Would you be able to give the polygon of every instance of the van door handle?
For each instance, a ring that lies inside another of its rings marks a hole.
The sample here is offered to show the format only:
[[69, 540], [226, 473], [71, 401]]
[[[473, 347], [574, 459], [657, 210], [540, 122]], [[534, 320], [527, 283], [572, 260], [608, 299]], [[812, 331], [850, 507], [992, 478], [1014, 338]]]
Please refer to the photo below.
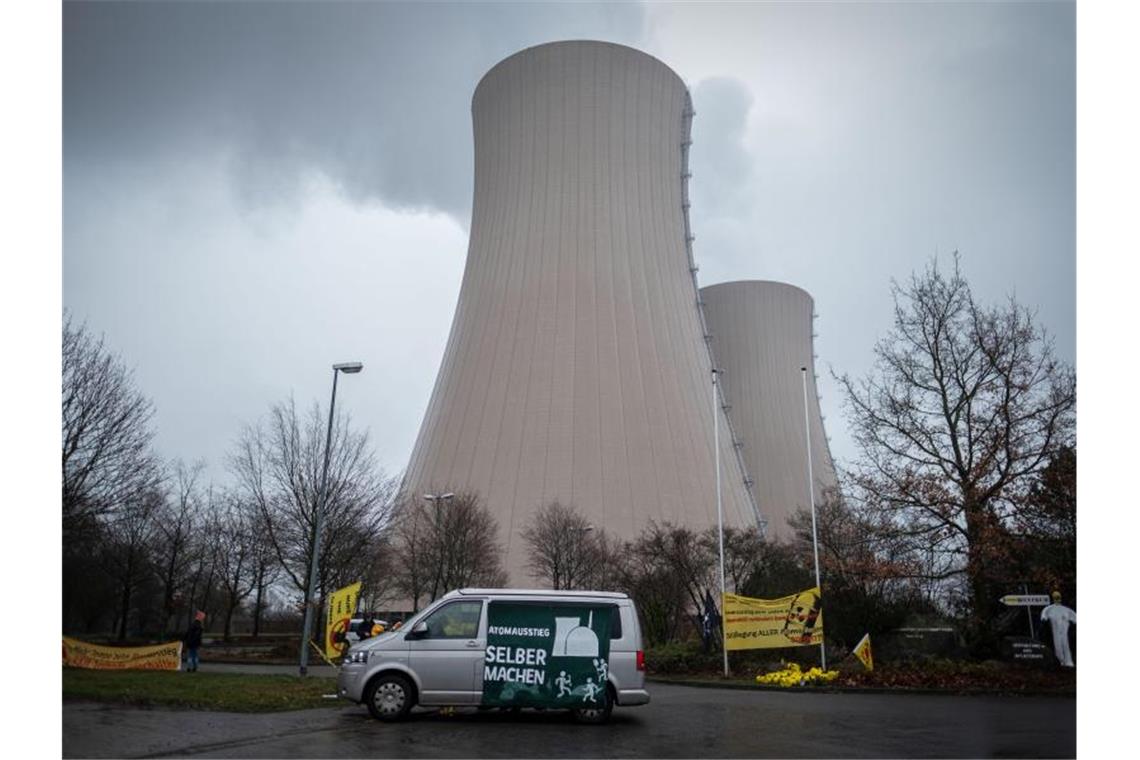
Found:
[[472, 648], [479, 646], [479, 642], [474, 640], [469, 640], [466, 644], [467, 647]]

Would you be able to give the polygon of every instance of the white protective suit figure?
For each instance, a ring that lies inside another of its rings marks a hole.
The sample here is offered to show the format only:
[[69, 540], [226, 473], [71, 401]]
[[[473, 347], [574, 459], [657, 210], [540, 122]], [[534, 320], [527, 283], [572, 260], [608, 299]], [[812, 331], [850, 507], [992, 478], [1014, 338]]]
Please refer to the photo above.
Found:
[[1054, 646], [1055, 654], [1060, 664], [1065, 667], [1075, 667], [1071, 654], [1068, 635], [1069, 625], [1076, 623], [1075, 611], [1061, 603], [1061, 593], [1055, 590], [1052, 594], [1052, 603], [1043, 609], [1041, 615], [1041, 622], [1050, 624]]

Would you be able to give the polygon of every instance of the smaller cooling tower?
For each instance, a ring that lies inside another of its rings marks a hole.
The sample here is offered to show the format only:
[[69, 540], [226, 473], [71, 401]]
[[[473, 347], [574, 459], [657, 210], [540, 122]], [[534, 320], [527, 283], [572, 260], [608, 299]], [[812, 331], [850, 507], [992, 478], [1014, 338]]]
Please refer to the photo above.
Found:
[[822, 422], [815, 381], [813, 347], [813, 301], [809, 294], [796, 286], [770, 281], [739, 281], [713, 285], [700, 289], [717, 364], [723, 369], [722, 388], [745, 463], [762, 517], [766, 520], [768, 538], [791, 538], [787, 519], [800, 509], [810, 507], [802, 366], [807, 368], [807, 400], [815, 497], [819, 502], [825, 490], [837, 487], [836, 476]]

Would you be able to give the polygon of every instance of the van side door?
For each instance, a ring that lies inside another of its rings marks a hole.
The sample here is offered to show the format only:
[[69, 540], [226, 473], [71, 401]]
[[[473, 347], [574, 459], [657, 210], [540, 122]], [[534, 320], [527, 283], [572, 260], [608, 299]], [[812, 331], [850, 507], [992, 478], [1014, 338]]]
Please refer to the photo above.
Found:
[[423, 619], [424, 630], [419, 624], [404, 636], [409, 644], [409, 664], [420, 680], [420, 703], [446, 705], [477, 704], [481, 701], [483, 665], [486, 646], [485, 599], [458, 599], [442, 606]]

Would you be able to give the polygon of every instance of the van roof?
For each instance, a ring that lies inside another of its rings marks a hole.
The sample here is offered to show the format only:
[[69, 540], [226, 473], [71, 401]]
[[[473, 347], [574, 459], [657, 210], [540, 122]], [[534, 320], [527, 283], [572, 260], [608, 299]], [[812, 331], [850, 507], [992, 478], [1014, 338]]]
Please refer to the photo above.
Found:
[[624, 593], [600, 591], [576, 590], [524, 589], [484, 588], [463, 588], [451, 592], [446, 596], [481, 595], [510, 596], [534, 596], [580, 598], [598, 598], [629, 599], [628, 595]]

